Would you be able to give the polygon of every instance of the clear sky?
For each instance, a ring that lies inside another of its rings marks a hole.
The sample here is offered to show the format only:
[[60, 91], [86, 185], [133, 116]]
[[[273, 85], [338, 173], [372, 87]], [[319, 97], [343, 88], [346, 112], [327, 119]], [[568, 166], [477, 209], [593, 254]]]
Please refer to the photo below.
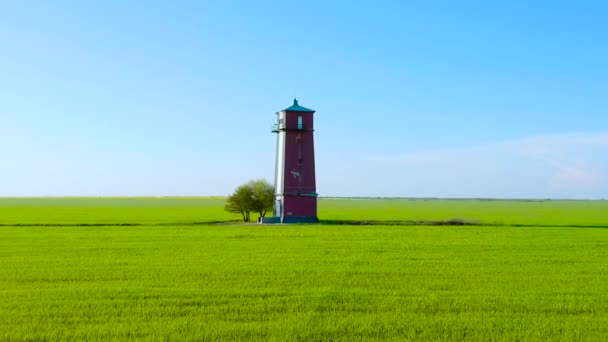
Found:
[[290, 106], [295, 95], [303, 106], [315, 109], [318, 192], [323, 196], [608, 198], [608, 1], [228, 1], [21, 1], [0, 2], [0, 196], [224, 195], [249, 178], [273, 179], [275, 137], [269, 132], [277, 111]]

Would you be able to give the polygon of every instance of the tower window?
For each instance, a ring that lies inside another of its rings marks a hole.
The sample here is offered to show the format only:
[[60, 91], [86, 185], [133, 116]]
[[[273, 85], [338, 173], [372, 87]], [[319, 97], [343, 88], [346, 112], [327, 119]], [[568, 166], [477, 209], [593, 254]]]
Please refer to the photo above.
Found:
[[298, 116], [298, 128], [299, 130], [303, 129], [303, 123], [302, 116]]
[[300, 135], [298, 135], [296, 139], [297, 145], [297, 149], [298, 165], [302, 165], [303, 164], [302, 149], [302, 145], [301, 140], [302, 140]]

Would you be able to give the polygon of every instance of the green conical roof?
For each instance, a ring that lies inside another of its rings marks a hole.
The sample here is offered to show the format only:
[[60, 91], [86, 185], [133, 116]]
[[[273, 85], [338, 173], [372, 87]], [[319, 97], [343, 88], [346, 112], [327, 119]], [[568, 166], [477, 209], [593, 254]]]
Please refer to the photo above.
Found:
[[308, 112], [314, 112], [316, 111], [300, 106], [298, 103], [297, 99], [294, 98], [294, 102], [292, 106], [285, 109], [283, 110], [286, 111], [291, 111]]

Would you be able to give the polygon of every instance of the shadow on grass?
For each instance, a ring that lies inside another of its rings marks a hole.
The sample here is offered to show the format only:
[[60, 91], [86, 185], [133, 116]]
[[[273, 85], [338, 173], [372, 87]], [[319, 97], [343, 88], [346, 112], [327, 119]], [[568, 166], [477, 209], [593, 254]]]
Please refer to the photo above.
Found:
[[396, 225], [408, 225], [417, 226], [419, 225], [430, 226], [487, 226], [487, 224], [483, 224], [477, 221], [462, 219], [458, 219], [441, 220], [321, 220], [320, 223], [330, 225]]
[[[445, 220], [322, 220], [318, 223], [309, 223], [303, 225], [316, 225], [320, 224], [325, 225], [362, 226], [472, 226], [495, 227], [523, 227], [586, 228], [608, 228], [608, 224], [592, 224], [588, 225], [572, 224], [507, 224], [499, 222], [483, 222], [472, 220], [454, 218]], [[107, 223], [0, 223], [0, 227], [127, 227], [150, 226], [196, 226], [219, 225], [246, 225], [257, 226], [256, 222], [244, 222], [240, 220], [233, 220], [219, 221], [214, 221], [174, 222], [151, 222], [147, 223], [143, 222]]]
[[447, 220], [321, 220], [319, 223], [329, 225], [356, 225], [373, 226], [377, 225], [388, 226], [473, 226], [496, 227], [534, 227], [581, 228], [608, 228], [608, 225], [600, 224], [581, 225], [579, 224], [508, 224], [500, 222], [484, 222], [462, 219], [449, 219]]
[[0, 227], [125, 227], [148, 226], [186, 226], [209, 225], [235, 224], [242, 221], [237, 220], [229, 220], [225, 221], [207, 221], [185, 222], [164, 222], [160, 223], [156, 222], [144, 223], [146, 222], [137, 223], [139, 222], [117, 223], [12, 223], [4, 224], [0, 223]]

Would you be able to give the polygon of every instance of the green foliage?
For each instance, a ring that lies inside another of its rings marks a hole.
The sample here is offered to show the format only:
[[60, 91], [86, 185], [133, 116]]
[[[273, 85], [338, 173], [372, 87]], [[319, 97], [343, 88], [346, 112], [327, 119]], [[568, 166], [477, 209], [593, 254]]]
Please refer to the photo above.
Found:
[[261, 217], [265, 217], [267, 211], [273, 209], [274, 197], [274, 188], [271, 184], [264, 180], [260, 179], [261, 180], [253, 180], [245, 184], [238, 187], [233, 194], [229, 195], [226, 201], [225, 210], [231, 213], [236, 213], [241, 214], [244, 222], [250, 222], [250, 212], [257, 212]]
[[226, 212], [241, 214], [244, 222], [250, 222], [250, 213], [253, 207], [253, 190], [249, 186], [245, 185], [241, 185], [235, 190], [233, 194], [229, 195], [226, 201], [226, 204], [224, 208]]
[[273, 185], [266, 181], [262, 179], [250, 181], [247, 185], [253, 192], [252, 201], [251, 205], [252, 211], [257, 212], [261, 217], [265, 217], [266, 213], [273, 210], [275, 190]]

